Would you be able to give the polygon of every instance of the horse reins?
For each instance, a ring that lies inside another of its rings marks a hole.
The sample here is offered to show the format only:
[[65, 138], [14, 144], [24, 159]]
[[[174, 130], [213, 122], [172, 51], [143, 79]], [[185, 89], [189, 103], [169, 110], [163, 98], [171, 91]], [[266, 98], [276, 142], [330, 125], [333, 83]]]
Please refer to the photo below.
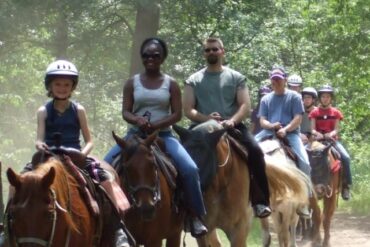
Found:
[[225, 137], [228, 148], [228, 153], [226, 158], [224, 162], [217, 167], [224, 167], [228, 162], [230, 158], [231, 152], [230, 143], [227, 137], [226, 139]]

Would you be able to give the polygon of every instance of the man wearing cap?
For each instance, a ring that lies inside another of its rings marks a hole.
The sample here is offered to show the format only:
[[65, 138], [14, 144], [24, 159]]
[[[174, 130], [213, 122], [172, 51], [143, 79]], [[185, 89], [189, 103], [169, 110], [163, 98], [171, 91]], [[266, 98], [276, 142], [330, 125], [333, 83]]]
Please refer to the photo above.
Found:
[[[256, 135], [255, 139], [259, 142], [270, 136], [276, 136], [287, 139], [293, 151], [297, 156], [300, 170], [301, 170], [310, 177], [310, 170], [311, 170], [307, 153], [300, 137], [300, 133], [299, 129], [304, 111], [302, 100], [300, 95], [293, 91], [286, 88], [286, 82], [287, 82], [285, 70], [280, 67], [273, 69], [270, 73], [270, 77], [273, 93], [268, 94], [262, 98], [258, 115], [260, 119], [260, 123], [263, 130]], [[299, 213], [304, 216], [308, 217], [309, 213], [307, 208], [302, 208]]]
[[276, 135], [283, 138], [287, 138], [293, 150], [298, 157], [300, 169], [309, 175], [310, 173], [310, 169], [308, 157], [303, 144], [300, 138], [300, 133], [299, 129], [304, 111], [302, 100], [299, 94], [290, 90], [285, 87], [287, 79], [286, 78], [286, 74], [283, 68], [274, 68], [270, 74], [270, 77], [273, 93], [269, 94], [262, 98], [258, 115], [260, 118], [260, 123], [263, 130], [254, 137], [258, 142], [268, 136]]

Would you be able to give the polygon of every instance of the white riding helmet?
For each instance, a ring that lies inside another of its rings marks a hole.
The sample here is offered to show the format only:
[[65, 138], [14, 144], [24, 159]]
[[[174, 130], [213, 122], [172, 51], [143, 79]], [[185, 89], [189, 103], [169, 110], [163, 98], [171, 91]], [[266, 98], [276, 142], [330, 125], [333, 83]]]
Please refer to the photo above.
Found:
[[45, 79], [44, 84], [45, 82], [45, 87], [48, 91], [49, 82], [50, 83], [52, 78], [56, 76], [65, 76], [69, 77], [73, 80], [74, 84], [73, 86], [76, 87], [76, 86], [78, 82], [78, 75], [79, 77], [78, 71], [75, 65], [72, 63], [66, 60], [57, 60], [48, 65], [48, 66], [45, 73]]
[[316, 90], [314, 89], [316, 88], [311, 87], [307, 87], [303, 89], [301, 93], [302, 97], [306, 94], [307, 95], [311, 95], [314, 99], [317, 98], [318, 95]]
[[287, 80], [288, 84], [288, 85], [293, 86], [302, 86], [302, 79], [299, 75], [295, 74], [291, 75], [290, 75]]

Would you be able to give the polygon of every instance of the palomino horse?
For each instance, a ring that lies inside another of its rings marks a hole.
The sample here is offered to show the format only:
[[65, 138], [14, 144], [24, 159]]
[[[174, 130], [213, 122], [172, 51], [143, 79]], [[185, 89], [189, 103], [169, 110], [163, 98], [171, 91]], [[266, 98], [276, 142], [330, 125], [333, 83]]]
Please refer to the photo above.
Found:
[[[313, 211], [313, 218], [314, 222], [320, 222], [320, 212], [315, 195], [311, 198], [308, 198], [309, 190], [314, 191], [309, 177], [302, 172], [297, 168], [295, 163], [285, 152], [280, 141], [276, 139], [268, 139], [260, 143], [262, 149], [265, 154], [265, 159], [266, 163], [274, 162], [289, 169], [292, 173], [296, 174], [296, 178], [300, 181], [302, 188], [301, 194], [296, 194], [290, 189], [288, 189], [286, 198], [282, 198], [271, 196], [270, 199], [271, 205], [273, 210], [272, 215], [274, 226], [278, 236], [279, 246], [284, 247], [296, 247], [296, 228], [298, 223], [299, 217], [297, 214], [298, 209], [309, 202]], [[268, 219], [262, 219], [261, 221], [263, 237], [263, 246], [266, 247], [270, 245], [271, 236], [270, 236]], [[319, 228], [315, 228], [313, 234], [313, 246], [316, 242], [320, 242], [320, 237]]]
[[314, 187], [319, 199], [323, 199], [323, 212], [322, 216], [324, 232], [323, 246], [325, 247], [330, 246], [330, 228], [331, 222], [334, 212], [336, 208], [336, 202], [338, 197], [340, 180], [340, 161], [334, 157], [333, 152], [335, 152], [329, 148], [333, 147], [331, 142], [324, 144], [317, 141], [311, 143], [310, 148], [306, 148], [310, 159], [310, 163], [312, 168], [311, 177]]
[[[249, 173], [246, 162], [246, 153], [238, 146], [239, 144], [230, 136], [224, 135], [225, 131], [220, 124], [215, 121], [209, 121], [198, 126], [192, 130], [188, 130], [178, 126], [173, 126], [175, 131], [179, 134], [181, 141], [200, 169], [200, 174], [202, 185], [204, 192], [204, 200], [207, 211], [205, 222], [209, 230], [209, 234], [198, 240], [199, 246], [222, 246], [217, 237], [216, 228], [222, 229], [228, 238], [231, 246], [246, 246], [246, 239], [251, 225], [252, 213], [249, 201], [249, 190], [250, 180]], [[268, 178], [273, 196], [285, 198], [287, 188], [293, 188], [293, 191], [298, 194], [302, 187], [300, 182], [296, 179], [297, 176], [284, 167], [271, 163], [266, 168]]]
[[159, 247], [162, 245], [162, 240], [166, 238], [166, 246], [171, 247], [176, 247], [180, 246], [184, 216], [182, 211], [176, 212], [176, 205], [174, 205], [174, 189], [171, 188], [167, 180], [159, 166], [153, 153], [152, 146], [157, 137], [156, 133], [149, 135], [146, 139], [142, 139], [136, 135], [131, 136], [128, 140], [121, 139], [113, 133], [114, 139], [121, 148], [122, 151], [118, 166], [119, 175], [121, 179], [122, 186], [131, 201], [132, 206], [125, 215], [125, 222], [129, 230], [135, 239], [137, 244], [146, 246]]
[[7, 171], [7, 175], [10, 185], [14, 186], [15, 190], [14, 194], [8, 204], [8, 210], [6, 214], [5, 224], [10, 246], [47, 246], [51, 247], [70, 246], [110, 246], [113, 240], [112, 229], [108, 229], [102, 233], [98, 226], [97, 221], [80, 194], [79, 185], [75, 177], [71, 175], [69, 168], [62, 163], [59, 159], [52, 157], [41, 163], [33, 170], [19, 175], [10, 168]]

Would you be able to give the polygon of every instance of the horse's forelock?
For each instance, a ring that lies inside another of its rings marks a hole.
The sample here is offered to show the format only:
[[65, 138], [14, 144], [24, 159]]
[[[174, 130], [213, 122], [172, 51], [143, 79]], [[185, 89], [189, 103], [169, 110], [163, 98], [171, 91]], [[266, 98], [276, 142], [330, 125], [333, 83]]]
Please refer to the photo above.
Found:
[[[55, 169], [55, 177], [53, 182], [50, 188], [56, 192], [56, 199], [59, 205], [64, 209], [72, 208], [70, 204], [72, 203], [72, 198], [68, 198], [71, 196], [70, 191], [74, 188], [78, 189], [78, 185], [72, 175], [68, 172], [63, 164], [60, 160], [56, 159], [50, 159], [38, 167], [35, 171], [41, 171], [39, 172], [45, 175], [52, 167]], [[63, 217], [65, 217], [65, 220], [70, 228], [78, 233], [78, 229], [72, 218], [70, 213], [62, 213]], [[78, 215], [80, 212], [74, 212]]]
[[131, 136], [126, 142], [126, 146], [122, 149], [123, 156], [121, 156], [125, 158], [125, 160], [131, 159], [129, 158], [136, 153], [135, 152], [137, 151], [140, 144], [143, 143], [143, 140], [137, 136], [135, 135]]

